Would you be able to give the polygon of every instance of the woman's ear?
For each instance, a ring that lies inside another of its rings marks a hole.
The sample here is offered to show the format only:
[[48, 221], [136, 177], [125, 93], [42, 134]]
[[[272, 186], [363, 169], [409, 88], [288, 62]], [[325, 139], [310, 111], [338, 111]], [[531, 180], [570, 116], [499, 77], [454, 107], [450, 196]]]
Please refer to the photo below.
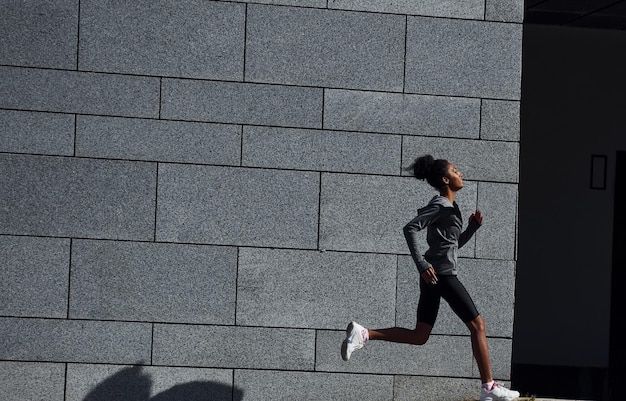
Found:
[[450, 181], [449, 178], [444, 176], [443, 178], [442, 176], [442, 181], [445, 185], [449, 185]]

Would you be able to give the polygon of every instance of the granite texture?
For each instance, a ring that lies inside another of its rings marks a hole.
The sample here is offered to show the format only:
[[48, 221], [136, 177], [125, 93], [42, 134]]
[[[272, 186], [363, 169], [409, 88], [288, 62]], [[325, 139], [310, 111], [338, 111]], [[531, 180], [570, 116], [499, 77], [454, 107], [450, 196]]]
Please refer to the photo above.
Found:
[[481, 114], [481, 138], [489, 140], [519, 141], [520, 137], [520, 102], [516, 101], [488, 100], [486, 99], [482, 101]]
[[[479, 312], [485, 320], [488, 336], [512, 338], [514, 298], [514, 262], [482, 259], [459, 258], [459, 279], [467, 289]], [[416, 324], [416, 314], [420, 292], [419, 287], [419, 276], [412, 260], [409, 256], [400, 256], [398, 263], [398, 273], [396, 323], [399, 327], [414, 328]], [[443, 301], [433, 330], [434, 334], [461, 335], [469, 335], [468, 327], [458, 318], [445, 301]]]
[[0, 22], [0, 64], [33, 67], [72, 69], [76, 68], [78, 29], [78, 17], [79, 9], [77, 0], [0, 0], [0, 8], [2, 15]]
[[524, 16], [524, 0], [485, 0], [485, 19], [490, 21], [509, 22], [522, 23]]
[[65, 401], [64, 397], [65, 375], [65, 364], [47, 363], [12, 362], [0, 361], [0, 399], [9, 401]]
[[156, 185], [156, 165], [151, 163], [80, 159], [56, 157], [0, 154], [0, 187], [11, 188], [11, 191], [0, 191], [0, 228], [3, 234], [14, 234], [121, 239], [154, 239], [154, 216]]
[[241, 127], [236, 125], [215, 124], [104, 117], [78, 116], [76, 132], [76, 155], [87, 157], [190, 163], [227, 165], [239, 165], [241, 157]]
[[66, 401], [107, 400], [135, 400], [172, 401], [176, 400], [197, 401], [210, 399], [212, 401], [232, 401], [233, 395], [243, 395], [240, 391], [232, 387], [233, 375], [232, 370], [214, 369], [134, 366], [69, 364], [67, 372], [67, 394]]
[[239, 256], [237, 303], [237, 323], [249, 326], [259, 326], [342, 329], [353, 319], [367, 321], [380, 325], [391, 325], [394, 320], [396, 281], [396, 255], [351, 254], [346, 253], [285, 250], [241, 249]]
[[158, 117], [159, 105], [159, 78], [148, 77], [116, 75], [54, 70], [27, 69], [10, 67], [0, 67], [0, 108], [90, 114], [103, 114], [115, 116], [144, 117]]
[[478, 138], [480, 121], [480, 101], [476, 99], [386, 93], [378, 92], [352, 91], [330, 89], [325, 91], [324, 112], [324, 128], [342, 130], [359, 130], [369, 132], [394, 133], [409, 135], [469, 138]]
[[247, 14], [246, 81], [299, 85], [398, 91], [402, 91], [405, 33], [405, 18], [400, 16], [313, 9], [249, 5]]
[[478, 208], [484, 212], [484, 218], [483, 227], [477, 233], [477, 244], [476, 255], [480, 258], [515, 260], [517, 225], [518, 184], [508, 184], [481, 182], [479, 186]]
[[300, 399], [319, 400], [348, 400], [371, 401], [393, 401], [393, 378], [389, 376], [346, 374], [339, 375], [321, 372], [289, 372], [246, 370], [236, 370], [234, 378], [235, 385], [243, 391], [246, 399], [258, 401], [283, 401]]
[[424, 0], [420, 1], [406, 0], [380, 0], [376, 1], [362, 0], [328, 0], [328, 7], [332, 9], [341, 9], [401, 14], [416, 15], [450, 18], [475, 19], [482, 20], [484, 15], [484, 0], [469, 0], [460, 2], [452, 0]]
[[0, 270], [2, 278], [0, 282], [0, 315], [7, 316], [64, 318], [67, 316], [68, 276], [70, 257], [70, 240], [66, 239], [26, 237], [0, 236]]
[[326, 8], [327, 0], [236, 0], [237, 2], [246, 3], [256, 3], [278, 5], [290, 5], [294, 6], [305, 7]]
[[74, 134], [75, 116], [68, 114], [57, 114], [4, 110], [0, 110], [0, 123], [3, 127], [0, 131], [0, 152], [26, 153], [37, 154], [61, 155], [72, 156], [74, 151]]
[[202, 367], [206, 366], [222, 368], [296, 370], [313, 370], [315, 356], [315, 332], [311, 330], [303, 330], [251, 327], [216, 326], [172, 325], [157, 324], [154, 329], [153, 362], [158, 365]]
[[233, 248], [191, 245], [142, 243], [107, 241], [74, 240], [72, 250], [72, 266], [69, 316], [74, 319], [90, 319], [213, 324], [234, 324], [237, 264], [237, 250]]
[[[469, 336], [443, 336], [433, 335], [425, 345], [418, 346], [380, 341], [371, 341], [363, 348], [354, 352], [349, 362], [345, 362], [341, 359], [340, 352], [341, 343], [345, 335], [345, 331], [318, 331], [317, 336], [316, 370], [332, 372], [389, 374], [467, 377], [472, 374], [472, 358], [471, 342]], [[368, 328], [377, 329], [382, 327], [370, 327], [367, 322], [358, 322]]]
[[460, 20], [410, 17], [408, 21], [406, 65], [406, 92], [413, 93], [519, 100], [521, 93], [521, 61], [522, 25]]
[[313, 249], [317, 247], [317, 234], [319, 179], [318, 173], [291, 172], [276, 170], [259, 170], [255, 169], [182, 165], [162, 165], [159, 169], [157, 228], [156, 236], [159, 241], [259, 246], [276, 246]]
[[394, 401], [415, 401], [417, 393], [420, 399], [429, 400], [446, 401], [475, 400], [479, 398], [480, 394], [480, 381], [476, 379], [415, 376], [396, 376], [394, 380]]
[[[320, 226], [320, 249], [350, 251], [409, 254], [402, 228], [417, 215], [417, 209], [426, 205], [437, 192], [426, 183], [407, 177], [390, 177], [362, 176], [342, 174], [322, 174]], [[456, 196], [465, 220], [476, 208], [476, 183], [466, 182], [466, 187]], [[461, 250], [460, 256], [474, 255], [474, 246], [472, 241]]]
[[193, 80], [163, 79], [161, 118], [168, 119], [243, 124], [285, 126], [309, 128], [321, 128], [322, 118], [322, 89], [244, 83], [197, 81]]
[[314, 130], [286, 129], [267, 127], [251, 127], [245, 126], [243, 131], [242, 162], [243, 166], [307, 170], [327, 171], [368, 174], [398, 174], [401, 148], [401, 136]]
[[151, 325], [143, 323], [128, 323], [118, 322], [35, 319], [0, 318], [0, 359], [18, 361], [82, 362], [87, 363], [109, 363], [130, 364], [150, 360], [151, 344]]
[[79, 68], [84, 70], [149, 75], [231, 80], [239, 80], [243, 78], [245, 6], [241, 4], [198, 0], [180, 0], [166, 5], [149, 0], [138, 0], [128, 3], [111, 0], [81, 0]]
[[[449, 160], [460, 170], [463, 175], [464, 180], [488, 181], [492, 182], [515, 183], [519, 182], [519, 143], [515, 142], [435, 138], [419, 137], [403, 137], [403, 165], [409, 165], [415, 157], [428, 153], [435, 157]], [[410, 172], [404, 172], [407, 176]]]

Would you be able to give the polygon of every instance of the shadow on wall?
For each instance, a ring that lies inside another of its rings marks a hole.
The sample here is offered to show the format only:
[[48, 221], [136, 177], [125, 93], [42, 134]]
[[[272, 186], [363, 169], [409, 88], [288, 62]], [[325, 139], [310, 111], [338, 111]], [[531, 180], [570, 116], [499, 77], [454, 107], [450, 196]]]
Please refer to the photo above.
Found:
[[151, 390], [152, 382], [149, 376], [141, 372], [142, 366], [134, 366], [122, 370], [108, 378], [97, 386], [85, 397], [83, 401], [239, 401], [243, 400], [243, 390], [221, 383], [206, 381], [196, 381], [178, 385], [151, 397]]

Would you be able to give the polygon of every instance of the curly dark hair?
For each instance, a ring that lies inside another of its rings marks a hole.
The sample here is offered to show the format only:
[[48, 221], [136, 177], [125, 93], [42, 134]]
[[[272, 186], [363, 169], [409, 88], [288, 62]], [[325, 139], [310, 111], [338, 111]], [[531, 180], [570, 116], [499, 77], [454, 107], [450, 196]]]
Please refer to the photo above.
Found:
[[404, 170], [412, 172], [416, 179], [424, 180], [425, 179], [431, 186], [439, 190], [445, 186], [442, 178], [447, 176], [448, 166], [449, 168], [449, 162], [444, 159], [435, 159], [429, 154], [416, 158], [413, 163]]

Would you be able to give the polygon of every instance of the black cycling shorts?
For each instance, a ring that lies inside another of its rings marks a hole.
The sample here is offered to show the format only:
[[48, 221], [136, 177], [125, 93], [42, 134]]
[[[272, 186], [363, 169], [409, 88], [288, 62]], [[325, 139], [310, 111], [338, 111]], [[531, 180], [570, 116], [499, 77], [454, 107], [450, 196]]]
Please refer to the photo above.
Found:
[[440, 299], [444, 298], [451, 308], [464, 323], [468, 323], [480, 315], [479, 314], [469, 294], [456, 275], [438, 275], [438, 281], [436, 285], [429, 284], [420, 278], [420, 295], [417, 314], [417, 321], [425, 323], [434, 326], [438, 314], [440, 303]]

